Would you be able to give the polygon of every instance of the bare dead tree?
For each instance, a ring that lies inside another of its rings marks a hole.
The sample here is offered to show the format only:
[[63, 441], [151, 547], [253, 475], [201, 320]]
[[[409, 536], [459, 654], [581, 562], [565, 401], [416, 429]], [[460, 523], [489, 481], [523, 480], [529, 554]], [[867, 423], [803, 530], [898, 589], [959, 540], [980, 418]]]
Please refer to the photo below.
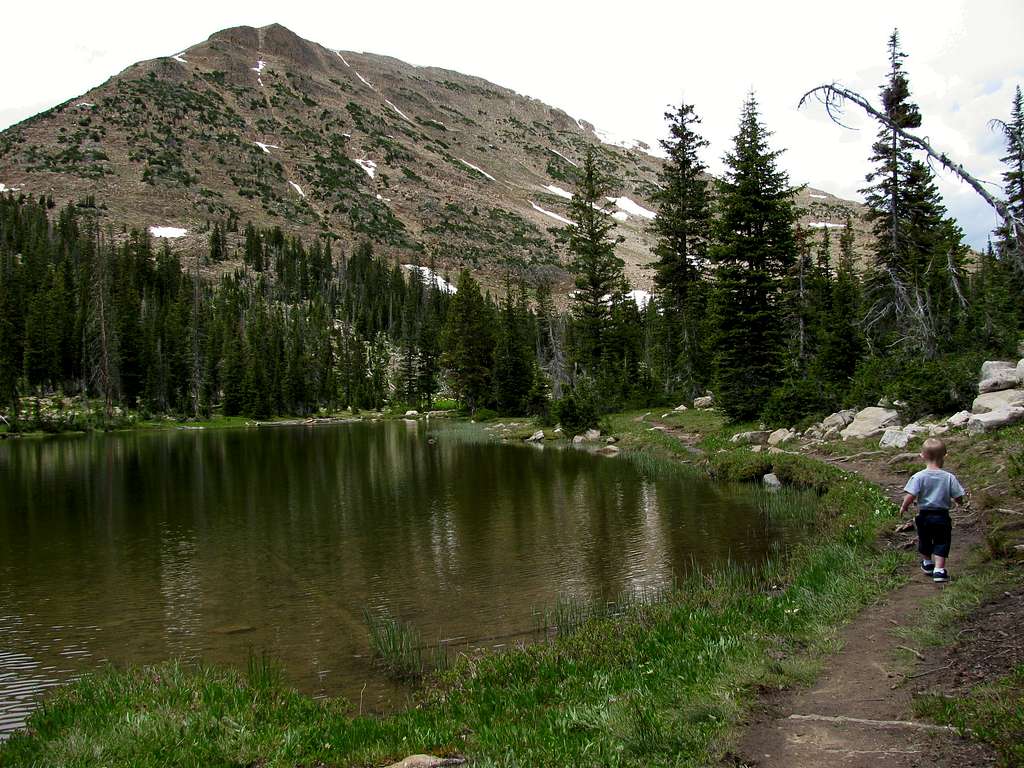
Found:
[[934, 148], [929, 141], [908, 132], [897, 125], [883, 112], [874, 107], [864, 96], [837, 83], [820, 85], [806, 92], [799, 101], [798, 109], [814, 99], [824, 105], [827, 113], [831, 120], [842, 127], [850, 129], [842, 120], [847, 102], [857, 105], [874, 120], [900, 136], [909, 143], [927, 154], [931, 158], [971, 187], [997, 214], [1003, 222], [1015, 245], [1011, 252], [1018, 269], [1024, 270], [1024, 221], [1015, 216], [1005, 201], [995, 196], [985, 187], [985, 183], [966, 170], [961, 163], [957, 163], [946, 154]]

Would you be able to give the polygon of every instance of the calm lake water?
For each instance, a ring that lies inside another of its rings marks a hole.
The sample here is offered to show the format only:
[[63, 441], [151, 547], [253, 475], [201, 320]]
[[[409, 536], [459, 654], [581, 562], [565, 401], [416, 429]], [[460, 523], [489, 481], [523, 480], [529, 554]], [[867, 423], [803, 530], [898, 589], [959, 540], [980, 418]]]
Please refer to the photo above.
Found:
[[250, 653], [267, 652], [282, 662], [293, 685], [313, 695], [346, 695], [373, 711], [400, 704], [408, 693], [387, 683], [370, 662], [363, 610], [386, 610], [416, 625], [429, 641], [463, 636], [471, 644], [492, 647], [529, 640], [537, 609], [563, 595], [610, 597], [626, 589], [662, 586], [697, 562], [755, 561], [797, 534], [772, 521], [746, 490], [682, 478], [647, 479], [629, 462], [572, 449], [541, 449], [461, 439], [457, 430], [440, 430], [433, 441], [423, 423], [391, 422], [208, 431], [164, 431], [0, 442], [0, 735], [18, 726], [46, 690], [105, 663], [147, 663], [178, 657], [244, 666]]

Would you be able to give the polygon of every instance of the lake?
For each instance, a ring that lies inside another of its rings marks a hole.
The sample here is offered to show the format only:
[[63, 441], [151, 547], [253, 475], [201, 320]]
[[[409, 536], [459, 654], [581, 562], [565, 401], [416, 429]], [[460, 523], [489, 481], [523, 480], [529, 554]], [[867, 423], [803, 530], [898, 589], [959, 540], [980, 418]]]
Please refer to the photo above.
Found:
[[793, 525], [773, 520], [750, 490], [678, 476], [645, 477], [632, 462], [571, 448], [535, 448], [467, 437], [469, 426], [429, 429], [423, 422], [391, 422], [239, 429], [152, 431], [3, 441], [0, 453], [0, 734], [18, 727], [46, 690], [101, 665], [156, 662], [175, 657], [244, 666], [250, 654], [266, 652], [282, 663], [292, 684], [313, 695], [344, 695], [363, 702], [364, 710], [383, 711], [405, 702], [408, 689], [388, 682], [371, 661], [363, 610], [386, 611], [414, 624], [430, 642], [458, 638], [468, 646], [502, 647], [536, 638], [536, 612], [561, 596], [609, 598], [625, 590], [664, 586], [695, 564], [757, 561], [800, 534]]

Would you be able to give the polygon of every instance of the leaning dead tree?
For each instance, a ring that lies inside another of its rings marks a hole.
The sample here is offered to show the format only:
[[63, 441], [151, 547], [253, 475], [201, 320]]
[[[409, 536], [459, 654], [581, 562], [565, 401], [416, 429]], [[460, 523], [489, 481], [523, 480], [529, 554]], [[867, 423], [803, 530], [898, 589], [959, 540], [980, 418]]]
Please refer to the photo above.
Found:
[[877, 122], [900, 136], [910, 144], [924, 152], [931, 158], [971, 187], [999, 216], [1014, 244], [1010, 251], [1018, 269], [1024, 271], [1024, 221], [1014, 215], [1007, 203], [994, 195], [986, 188], [984, 183], [945, 153], [937, 150], [927, 140], [910, 133], [898, 126], [884, 113], [875, 108], [864, 96], [837, 83], [820, 85], [806, 92], [799, 101], [798, 109], [814, 99], [823, 104], [831, 120], [842, 127], [849, 128], [842, 120], [846, 103], [851, 102], [862, 109]]

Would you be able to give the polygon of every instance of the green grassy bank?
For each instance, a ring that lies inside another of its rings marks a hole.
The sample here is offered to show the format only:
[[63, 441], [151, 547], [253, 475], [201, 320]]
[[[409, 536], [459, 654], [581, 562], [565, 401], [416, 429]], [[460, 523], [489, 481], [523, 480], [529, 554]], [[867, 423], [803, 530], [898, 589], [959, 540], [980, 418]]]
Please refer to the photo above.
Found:
[[623, 615], [586, 622], [554, 640], [507, 652], [460, 659], [425, 687], [414, 707], [387, 717], [359, 716], [352, 705], [341, 701], [317, 701], [286, 688], [273, 666], [254, 660], [247, 672], [174, 664], [96, 673], [55, 692], [31, 718], [28, 729], [0, 746], [0, 766], [206, 766], [383, 765], [412, 753], [466, 754], [476, 766], [681, 766], [714, 764], [729, 747], [737, 723], [760, 692], [814, 677], [819, 659], [834, 647], [835, 627], [900, 582], [908, 557], [875, 547], [880, 529], [892, 525], [896, 511], [875, 486], [797, 454], [765, 457], [727, 443], [727, 433], [701, 413], [676, 418], [678, 426], [702, 430], [706, 459], [697, 460], [680, 442], [627, 414], [611, 419], [625, 456], [646, 471], [698, 471], [726, 481], [759, 478], [767, 461], [785, 482], [820, 493], [814, 536], [806, 543], [753, 570], [731, 567], [689, 575], [655, 601], [636, 600]]

